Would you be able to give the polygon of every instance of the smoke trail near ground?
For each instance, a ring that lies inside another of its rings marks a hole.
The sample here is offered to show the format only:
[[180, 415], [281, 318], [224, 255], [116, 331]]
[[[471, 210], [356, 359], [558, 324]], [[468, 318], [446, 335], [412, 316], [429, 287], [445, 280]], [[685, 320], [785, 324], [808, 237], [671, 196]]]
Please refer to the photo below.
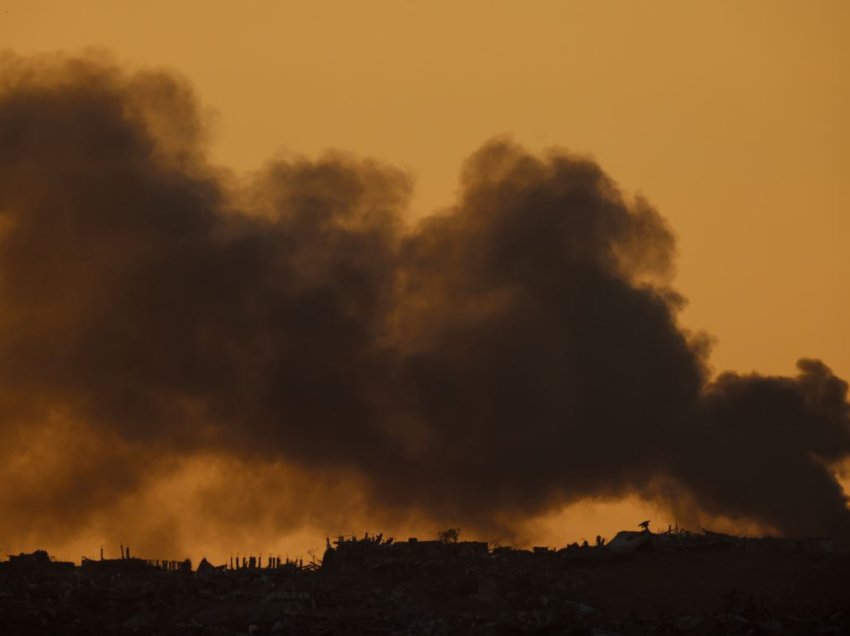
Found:
[[[670, 228], [646, 200], [627, 198], [595, 162], [561, 151], [535, 156], [505, 138], [489, 141], [466, 160], [457, 203], [412, 225], [405, 215], [412, 179], [393, 167], [340, 154], [272, 161], [251, 178], [239, 178], [205, 161], [206, 132], [192, 90], [184, 80], [162, 71], [132, 73], [93, 58], [23, 58], [0, 57], [0, 386], [1, 478], [13, 486], [0, 494], [3, 535], [48, 537], [47, 526], [77, 533], [140, 496], [181, 463], [203, 456], [267, 469], [261, 496], [278, 502], [296, 487], [314, 493], [313, 503], [287, 507], [275, 524], [323, 523], [358, 510], [385, 516], [410, 515], [506, 534], [522, 520], [588, 497], [660, 496], [659, 484], [680, 494], [675, 505], [762, 524], [790, 534], [848, 535], [850, 511], [832, 469], [850, 454], [850, 415], [846, 384], [819, 361], [802, 360], [797, 378], [726, 374], [708, 381], [708, 338], [686, 332], [676, 321], [683, 300], [671, 286], [675, 244]], [[261, 514], [252, 506], [214, 503], [196, 502], [213, 523], [237, 527]], [[245, 501], [234, 478], [207, 493], [226, 502]], [[165, 538], [182, 522], [174, 518], [156, 531]]]

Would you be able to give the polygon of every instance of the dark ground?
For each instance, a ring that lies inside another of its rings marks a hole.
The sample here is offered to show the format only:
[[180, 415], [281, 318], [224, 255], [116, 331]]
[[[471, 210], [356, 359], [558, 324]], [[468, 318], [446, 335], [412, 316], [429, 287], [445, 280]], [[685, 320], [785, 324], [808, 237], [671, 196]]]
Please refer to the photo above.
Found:
[[623, 554], [607, 548], [579, 548], [534, 552], [511, 550], [488, 551], [486, 544], [429, 542], [386, 544], [371, 540], [346, 541], [327, 553], [322, 568], [300, 568], [290, 563], [277, 568], [216, 569], [206, 565], [195, 571], [166, 571], [136, 559], [90, 562], [80, 568], [32, 558], [0, 564], [0, 634], [72, 635], [147, 634], [564, 634], [605, 636], [639, 634], [850, 634], [850, 556], [776, 545], [702, 543], [674, 549], [644, 548]]

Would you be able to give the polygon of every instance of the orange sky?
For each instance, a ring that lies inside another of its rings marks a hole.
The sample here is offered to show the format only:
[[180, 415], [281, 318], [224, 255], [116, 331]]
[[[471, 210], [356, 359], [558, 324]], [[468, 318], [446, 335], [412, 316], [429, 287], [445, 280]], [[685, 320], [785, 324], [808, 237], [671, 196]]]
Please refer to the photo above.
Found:
[[690, 300], [685, 321], [716, 336], [715, 367], [791, 374], [797, 356], [820, 356], [843, 377], [850, 375], [850, 260], [845, 243], [850, 231], [850, 8], [846, 2], [502, 2], [498, 1], [432, 2], [213, 2], [59, 2], [5, 0], [0, 18], [0, 45], [21, 53], [103, 46], [133, 64], [174, 67], [193, 80], [206, 106], [215, 111], [214, 160], [237, 169], [251, 169], [281, 149], [313, 155], [331, 146], [383, 159], [413, 169], [417, 180], [416, 211], [421, 213], [450, 202], [461, 160], [490, 135], [507, 132], [533, 149], [557, 144], [595, 157], [628, 192], [642, 191], [670, 221], [678, 234], [680, 252], [678, 286]]
[[[488, 137], [506, 132], [534, 150], [554, 144], [594, 156], [627, 192], [642, 192], [674, 226], [679, 244], [677, 288], [691, 301], [683, 316], [687, 325], [715, 336], [714, 368], [792, 374], [798, 356], [820, 357], [842, 377], [850, 378], [850, 257], [846, 245], [850, 230], [850, 9], [848, 2], [633, 2], [563, 1], [508, 2], [492, 0], [238, 2], [148, 0], [144, 2], [5, 0], [0, 5], [0, 47], [22, 53], [102, 47], [134, 66], [166, 66], [191, 79], [213, 119], [213, 161], [241, 171], [252, 169], [280, 150], [314, 155], [331, 146], [382, 159], [412, 170], [417, 180], [414, 215], [451, 202], [460, 162]], [[581, 512], [581, 528], [618, 525], [632, 514], [632, 507]]]

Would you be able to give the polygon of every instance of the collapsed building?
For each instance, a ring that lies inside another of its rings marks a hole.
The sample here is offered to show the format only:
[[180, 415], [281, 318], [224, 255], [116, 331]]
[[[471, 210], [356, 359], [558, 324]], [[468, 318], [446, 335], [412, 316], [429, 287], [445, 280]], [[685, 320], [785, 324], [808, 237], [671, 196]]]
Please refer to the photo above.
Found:
[[121, 558], [83, 559], [81, 565], [53, 560], [45, 550], [11, 556], [0, 564], [0, 634], [57, 634], [266, 634], [393, 633], [406, 634], [495, 633], [665, 634], [846, 633], [850, 625], [850, 586], [846, 579], [850, 555], [819, 539], [745, 538], [708, 531], [650, 532], [648, 526], [637, 532], [623, 531], [607, 542], [602, 537], [553, 549], [542, 546], [522, 549], [459, 539], [456, 532], [432, 540], [394, 540], [383, 535], [343, 536], [327, 541], [323, 559], [309, 563], [272, 556], [235, 556], [218, 566], [203, 558], [194, 570], [190, 561], [140, 559], [122, 546]]
[[703, 529], [699, 532], [671, 528], [661, 533], [654, 533], [646, 529], [642, 531], [621, 531], [605, 546], [612, 554], [622, 555], [637, 551], [716, 550], [741, 550], [752, 553], [802, 554], [819, 553], [832, 554], [835, 549], [832, 539], [826, 538], [741, 537]]
[[[275, 570], [308, 571], [339, 569], [353, 570], [359, 567], [372, 567], [383, 562], [439, 562], [497, 558], [544, 556], [614, 558], [637, 552], [656, 552], [732, 550], [755, 554], [833, 554], [837, 550], [830, 538], [760, 537], [742, 537], [709, 530], [693, 531], [671, 527], [663, 532], [652, 532], [645, 521], [640, 531], [621, 530], [610, 540], [597, 536], [595, 542], [572, 543], [558, 549], [544, 546], [522, 549], [509, 546], [492, 546], [486, 541], [459, 541], [456, 534], [423, 541], [414, 536], [402, 542], [382, 534], [339, 536], [333, 540], [326, 538], [326, 547], [321, 561], [313, 560], [305, 564], [303, 560], [270, 555], [260, 556], [235, 555], [224, 564], [214, 565], [204, 557], [194, 571], [191, 560], [148, 559], [130, 555], [130, 549], [122, 545], [120, 558], [105, 558], [102, 549], [99, 560], [83, 556], [80, 566], [84, 571], [101, 572], [130, 572], [135, 570], [154, 569], [175, 572], [210, 574], [216, 572], [244, 570]], [[54, 560], [44, 549], [10, 556], [0, 566], [14, 569], [75, 568], [75, 563]]]

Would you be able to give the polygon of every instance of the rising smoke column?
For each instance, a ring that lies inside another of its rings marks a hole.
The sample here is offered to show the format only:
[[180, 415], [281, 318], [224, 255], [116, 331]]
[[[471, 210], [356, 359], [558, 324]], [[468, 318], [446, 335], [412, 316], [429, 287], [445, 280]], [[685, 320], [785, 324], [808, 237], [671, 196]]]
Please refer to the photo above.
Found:
[[685, 332], [676, 322], [682, 299], [671, 286], [675, 241], [663, 218], [643, 199], [629, 200], [595, 162], [558, 150], [539, 157], [503, 138], [487, 142], [465, 162], [457, 204], [410, 226], [404, 215], [412, 187], [409, 176], [392, 167], [343, 155], [273, 160], [251, 178], [240, 179], [205, 161], [205, 129], [187, 82], [163, 72], [128, 73], [101, 60], [5, 56], [0, 77], [0, 414], [5, 480], [15, 485], [0, 500], [12, 512], [0, 525], [6, 533], [34, 533], [48, 523], [82, 531], [90, 519], [149, 486], [175, 459], [209, 452], [255, 464], [286, 463], [307, 480], [354, 474], [360, 495], [374, 511], [410, 511], [464, 527], [508, 532], [524, 519], [590, 496], [653, 495], [660, 479], [708, 514], [753, 520], [791, 534], [846, 534], [847, 502], [831, 470], [850, 453], [847, 386], [818, 361], [802, 361], [797, 378], [727, 375], [708, 381], [706, 337]]
[[412, 408], [428, 433], [428, 445], [417, 471], [431, 471], [422, 494], [434, 506], [449, 506], [452, 514], [474, 509], [485, 518], [503, 508], [524, 516], [556, 503], [593, 495], [618, 496], [639, 488], [665, 463], [668, 441], [691, 422], [704, 374], [698, 346], [675, 326], [676, 295], [660, 283], [669, 273], [673, 239], [663, 220], [644, 200], [628, 204], [611, 181], [595, 163], [557, 152], [540, 159], [506, 141], [486, 143], [465, 165], [459, 204], [450, 212], [424, 221], [404, 244], [402, 269], [406, 286], [402, 299], [405, 377], [417, 400]]
[[850, 537], [850, 519], [846, 498], [831, 469], [850, 455], [849, 414], [846, 382], [835, 376], [821, 361], [804, 359], [797, 362], [798, 376], [794, 378], [725, 373], [705, 389], [701, 402], [701, 412], [691, 447], [677, 455], [672, 471], [685, 487], [694, 492], [702, 509], [712, 513], [757, 520], [795, 536], [831, 536]]

